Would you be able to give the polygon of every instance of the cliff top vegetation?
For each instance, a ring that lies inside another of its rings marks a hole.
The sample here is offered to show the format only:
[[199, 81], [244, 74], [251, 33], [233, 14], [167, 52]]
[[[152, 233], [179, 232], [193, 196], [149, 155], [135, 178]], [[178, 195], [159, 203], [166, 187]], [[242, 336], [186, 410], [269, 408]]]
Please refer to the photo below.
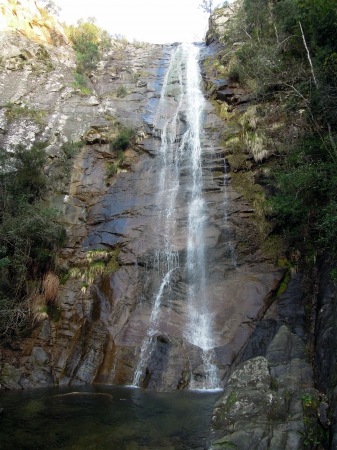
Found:
[[[245, 119], [241, 119], [240, 147], [243, 155], [249, 150], [249, 142], [260, 138], [261, 150], [266, 150], [260, 161], [252, 168], [254, 181], [274, 193], [263, 204], [263, 215], [269, 219], [270, 227], [265, 238], [270, 239], [277, 235], [283, 237], [291, 254], [298, 254], [298, 250], [313, 262], [316, 255], [327, 251], [335, 254], [337, 250], [337, 124], [337, 40], [337, 6], [335, 0], [243, 0], [236, 3], [237, 11], [226, 24], [226, 30], [217, 37], [223, 46], [220, 51], [216, 69], [221, 77], [228, 77], [233, 83], [237, 82], [249, 92], [255, 106], [244, 115]], [[238, 167], [242, 174], [249, 169], [244, 155]], [[230, 121], [235, 115], [228, 114]]]

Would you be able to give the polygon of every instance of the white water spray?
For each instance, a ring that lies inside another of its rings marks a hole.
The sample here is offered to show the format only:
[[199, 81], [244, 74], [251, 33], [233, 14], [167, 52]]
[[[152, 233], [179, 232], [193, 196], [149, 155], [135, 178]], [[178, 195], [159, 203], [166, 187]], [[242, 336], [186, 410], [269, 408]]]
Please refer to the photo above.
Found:
[[[209, 302], [207, 296], [205, 283], [206, 277], [204, 233], [207, 219], [205, 202], [202, 195], [203, 186], [201, 138], [203, 134], [203, 116], [206, 103], [200, 87], [201, 79], [198, 61], [199, 49], [191, 44], [181, 44], [173, 50], [169, 66], [163, 81], [163, 86], [154, 123], [156, 132], [160, 132], [161, 144], [159, 155], [161, 162], [159, 178], [158, 204], [160, 208], [158, 223], [160, 238], [156, 260], [159, 278], [162, 280], [153, 299], [153, 304], [148, 331], [143, 341], [138, 364], [134, 376], [133, 385], [139, 385], [156, 343], [156, 336], [160, 333], [159, 326], [161, 305], [164, 293], [169, 292], [173, 272], [179, 268], [179, 259], [172, 243], [176, 230], [176, 201], [179, 188], [179, 164], [182, 160], [189, 171], [189, 189], [187, 228], [187, 251], [186, 262], [187, 286], [186, 313], [187, 321], [184, 333], [185, 340], [191, 344], [200, 348], [203, 365], [203, 382], [196, 384], [192, 374], [189, 388], [218, 389], [220, 385], [212, 336], [213, 315], [209, 311]], [[187, 129], [181, 139], [180, 145], [177, 147], [177, 125], [179, 113], [184, 115]], [[174, 109], [172, 114], [172, 95], [169, 91], [174, 83], [175, 89], [175, 98]]]
[[[202, 155], [201, 142], [201, 136], [203, 132], [202, 123], [202, 118], [205, 102], [200, 86], [201, 78], [198, 60], [199, 49], [192, 45], [185, 45], [184, 50], [187, 55], [186, 97], [187, 103], [187, 117], [188, 127], [185, 144], [189, 151], [192, 175], [191, 198], [189, 206], [188, 221], [187, 266], [187, 273], [189, 286], [188, 293], [188, 314], [190, 319], [185, 332], [187, 341], [201, 348], [204, 370], [203, 389], [215, 389], [219, 387], [212, 334], [212, 327], [213, 317], [209, 310], [208, 300], [205, 287], [206, 270], [205, 265], [205, 252], [203, 235], [206, 221], [205, 204], [202, 194], [203, 185], [201, 159]], [[192, 375], [190, 385], [191, 389], [195, 388], [194, 380]]]
[[[162, 281], [154, 297], [147, 335], [143, 340], [139, 360], [134, 374], [133, 385], [138, 386], [155, 344], [155, 336], [158, 331], [158, 320], [163, 292], [165, 288], [169, 288], [171, 273], [180, 266], [178, 254], [174, 249], [172, 243], [175, 233], [175, 212], [176, 198], [179, 188], [179, 161], [175, 154], [176, 131], [177, 119], [181, 105], [183, 94], [180, 47], [176, 47], [172, 54], [168, 70], [164, 78], [161, 94], [154, 122], [156, 133], [160, 132], [161, 142], [159, 153], [161, 165], [159, 177], [159, 189], [157, 202], [160, 208], [158, 220], [158, 248], [162, 249], [156, 252], [154, 264], [157, 266], [158, 274]], [[167, 90], [173, 80], [179, 86], [180, 94], [173, 115], [169, 113]]]

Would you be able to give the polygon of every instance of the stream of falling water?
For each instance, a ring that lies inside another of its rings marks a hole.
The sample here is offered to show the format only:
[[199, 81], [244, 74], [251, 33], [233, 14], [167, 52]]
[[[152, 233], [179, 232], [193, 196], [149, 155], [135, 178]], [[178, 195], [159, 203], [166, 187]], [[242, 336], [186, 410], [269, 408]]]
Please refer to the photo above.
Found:
[[[176, 228], [175, 218], [176, 200], [179, 187], [179, 163], [183, 158], [190, 171], [190, 178], [187, 226], [187, 245], [186, 268], [188, 286], [187, 291], [187, 322], [184, 332], [184, 340], [201, 349], [204, 371], [203, 389], [216, 389], [220, 387], [212, 336], [212, 315], [209, 311], [205, 285], [205, 253], [203, 236], [206, 218], [205, 203], [202, 194], [203, 185], [201, 159], [202, 154], [201, 137], [203, 133], [202, 120], [205, 102], [200, 86], [201, 78], [198, 61], [199, 51], [198, 47], [191, 44], [181, 44], [173, 50], [169, 66], [163, 81], [163, 85], [153, 127], [160, 133], [161, 143], [159, 155], [161, 162], [159, 181], [158, 203], [160, 207], [159, 224], [159, 236], [158, 248], [162, 249], [155, 255], [159, 278], [162, 280], [153, 298], [153, 305], [147, 334], [142, 343], [139, 360], [134, 374], [133, 385], [138, 386], [155, 345], [156, 336], [159, 332], [160, 311], [163, 294], [170, 290], [171, 277], [175, 270], [179, 268], [179, 257], [172, 244]], [[177, 128], [178, 116], [181, 111], [186, 118], [187, 129], [181, 139], [180, 145], [177, 145]], [[174, 84], [175, 86], [175, 105], [172, 111], [172, 96], [168, 90]], [[196, 385], [191, 375], [190, 388], [195, 389]]]
[[[201, 348], [205, 375], [203, 389], [214, 389], [220, 387], [218, 378], [212, 335], [212, 315], [209, 311], [207, 296], [205, 290], [205, 255], [203, 235], [206, 217], [205, 212], [205, 204], [202, 194], [203, 181], [202, 177], [201, 154], [202, 115], [205, 105], [205, 101], [200, 86], [201, 78], [198, 60], [199, 48], [189, 45], [186, 49], [187, 57], [186, 79], [187, 114], [188, 129], [184, 137], [186, 146], [189, 150], [192, 173], [191, 200], [189, 204], [188, 223], [187, 262], [188, 284], [188, 313], [190, 319], [185, 331], [187, 341]], [[190, 388], [194, 388], [194, 380], [191, 376]]]
[[[147, 335], [143, 341], [139, 359], [135, 372], [133, 381], [133, 385], [138, 386], [145, 367], [151, 355], [157, 330], [157, 325], [162, 295], [165, 288], [169, 288], [171, 275], [179, 266], [179, 257], [177, 252], [173, 250], [172, 242], [175, 232], [175, 218], [174, 211], [179, 185], [179, 155], [175, 155], [176, 131], [177, 117], [181, 107], [183, 96], [183, 86], [181, 60], [181, 49], [180, 46], [173, 50], [170, 61], [169, 67], [164, 78], [159, 102], [154, 122], [155, 133], [159, 133], [161, 140], [161, 144], [159, 154], [161, 165], [159, 177], [159, 183], [158, 204], [161, 207], [159, 217], [159, 228], [160, 232], [158, 238], [163, 239], [165, 242], [158, 242], [158, 247], [163, 249], [156, 252], [155, 258], [158, 271], [162, 281], [154, 297], [153, 305]], [[167, 99], [167, 90], [170, 83], [175, 82], [179, 87], [180, 95], [174, 113], [168, 114]]]

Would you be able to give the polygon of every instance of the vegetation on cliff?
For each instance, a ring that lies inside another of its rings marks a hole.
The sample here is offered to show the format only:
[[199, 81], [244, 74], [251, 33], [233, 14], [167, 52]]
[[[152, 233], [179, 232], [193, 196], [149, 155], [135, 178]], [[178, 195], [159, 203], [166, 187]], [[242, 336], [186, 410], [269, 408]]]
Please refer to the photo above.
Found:
[[96, 67], [98, 62], [101, 58], [101, 52], [111, 47], [111, 37], [106, 30], [100, 28], [95, 24], [96, 20], [92, 16], [85, 21], [82, 19], [78, 20], [77, 26], [72, 25], [68, 26], [65, 25], [66, 34], [73, 44], [77, 59], [76, 69], [74, 74], [75, 80], [75, 86], [81, 89], [85, 93], [87, 93], [87, 78]]
[[[337, 222], [337, 111], [336, 107], [337, 91], [337, 8], [334, 0], [241, 0], [236, 13], [226, 24], [226, 31], [217, 37], [224, 45], [218, 54], [218, 59], [209, 63], [222, 79], [227, 76], [232, 83], [239, 83], [250, 95], [251, 105], [243, 116], [237, 115], [236, 109], [218, 106], [218, 111], [240, 130], [231, 144], [231, 166], [243, 178], [245, 171], [252, 174], [253, 182], [261, 185], [269, 198], [262, 202], [263, 215], [269, 220], [270, 228], [266, 234], [271, 238], [275, 235], [283, 235], [289, 249], [300, 250], [304, 254], [313, 256], [326, 250], [337, 252], [336, 226]], [[225, 136], [225, 145], [230, 145]], [[254, 161], [252, 166], [251, 155]]]
[[58, 282], [56, 276], [48, 272], [52, 269], [56, 249], [63, 243], [65, 236], [63, 228], [58, 222], [58, 213], [45, 202], [42, 197], [47, 188], [47, 179], [44, 173], [47, 157], [45, 150], [46, 144], [36, 143], [30, 150], [20, 145], [9, 151], [0, 148], [0, 335], [6, 334], [10, 336], [13, 332], [17, 333], [35, 319], [47, 306], [46, 302], [55, 298], [50, 293]]

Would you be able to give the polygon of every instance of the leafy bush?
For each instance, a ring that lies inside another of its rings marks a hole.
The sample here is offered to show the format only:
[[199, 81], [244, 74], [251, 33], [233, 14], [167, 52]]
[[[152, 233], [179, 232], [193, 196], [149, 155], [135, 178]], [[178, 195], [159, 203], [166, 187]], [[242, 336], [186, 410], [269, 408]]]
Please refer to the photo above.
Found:
[[77, 26], [72, 25], [64, 28], [69, 39], [73, 42], [73, 46], [76, 53], [77, 59], [76, 70], [74, 74], [76, 82], [74, 87], [78, 87], [85, 94], [91, 93], [87, 86], [86, 76], [97, 67], [97, 63], [101, 60], [101, 51], [111, 47], [111, 37], [106, 30], [101, 29], [95, 24], [96, 20], [92, 17], [85, 21], [81, 19], [77, 22]]
[[273, 172], [274, 176], [273, 181], [277, 189], [276, 195], [268, 200], [273, 219], [277, 221], [278, 226], [285, 232], [291, 245], [306, 247], [315, 247], [316, 251], [322, 251], [337, 252], [337, 212], [335, 199], [337, 194], [337, 171], [335, 159], [330, 154], [322, 143], [319, 136], [304, 136], [297, 149], [290, 151], [282, 165]]
[[72, 83], [72, 85], [75, 89], [79, 89], [83, 94], [88, 95], [92, 94], [92, 92], [87, 86], [87, 80], [84, 75], [80, 74], [81, 73], [74, 72], [75, 83]]
[[79, 149], [83, 147], [83, 142], [80, 141], [76, 142], [70, 141], [72, 142], [67, 142], [61, 145], [61, 154], [62, 162], [67, 164], [68, 162], [72, 163], [72, 160], [79, 150]]
[[110, 165], [109, 163], [106, 173], [107, 178], [110, 178], [117, 173], [118, 169], [118, 166], [116, 164], [112, 163]]
[[77, 66], [76, 71], [83, 74], [96, 68], [97, 63], [101, 57], [100, 51], [111, 47], [111, 38], [107, 31], [100, 28], [95, 24], [96, 20], [91, 17], [85, 21], [82, 19], [78, 20], [77, 26], [72, 25], [66, 28], [67, 35], [72, 42], [77, 56]]
[[123, 127], [116, 138], [110, 143], [110, 150], [113, 150], [117, 152], [121, 151], [125, 151], [127, 149], [135, 135], [135, 131], [131, 128]]
[[116, 96], [122, 98], [123, 98], [128, 94], [127, 89], [123, 86], [119, 86], [116, 91]]
[[[39, 282], [44, 278], [45, 272], [52, 266], [55, 250], [63, 244], [65, 237], [64, 229], [58, 222], [58, 213], [43, 202], [41, 198], [47, 186], [47, 182], [43, 170], [46, 161], [45, 144], [36, 144], [29, 150], [20, 145], [9, 151], [0, 148], [0, 335], [20, 330], [32, 321], [33, 309], [31, 303], [40, 289], [48, 289]], [[35, 287], [32, 292], [30, 286], [32, 282]], [[49, 276], [49, 286], [52, 280]], [[49, 298], [51, 294], [50, 288], [48, 294]]]

